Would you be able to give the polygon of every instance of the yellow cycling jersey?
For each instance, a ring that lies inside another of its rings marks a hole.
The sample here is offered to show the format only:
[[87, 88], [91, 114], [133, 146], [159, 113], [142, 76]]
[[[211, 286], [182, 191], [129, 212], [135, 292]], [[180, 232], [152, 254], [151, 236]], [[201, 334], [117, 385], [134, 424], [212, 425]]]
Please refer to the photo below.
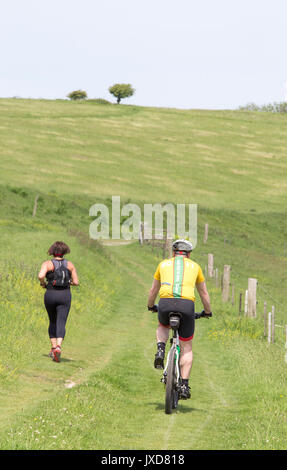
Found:
[[163, 260], [158, 266], [154, 275], [154, 279], [160, 281], [161, 285], [159, 293], [160, 298], [180, 298], [189, 299], [195, 301], [195, 294], [194, 289], [196, 284], [200, 283], [205, 281], [201, 267], [189, 258], [182, 256], [177, 256], [172, 258]]

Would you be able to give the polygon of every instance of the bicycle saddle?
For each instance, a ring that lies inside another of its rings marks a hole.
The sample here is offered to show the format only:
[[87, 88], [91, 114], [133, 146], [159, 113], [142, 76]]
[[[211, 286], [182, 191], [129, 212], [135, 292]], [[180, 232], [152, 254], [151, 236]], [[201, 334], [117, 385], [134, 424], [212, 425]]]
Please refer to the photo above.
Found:
[[177, 330], [178, 329], [180, 324], [180, 320], [182, 316], [181, 313], [177, 312], [170, 312], [169, 317], [169, 323], [171, 327], [173, 330]]

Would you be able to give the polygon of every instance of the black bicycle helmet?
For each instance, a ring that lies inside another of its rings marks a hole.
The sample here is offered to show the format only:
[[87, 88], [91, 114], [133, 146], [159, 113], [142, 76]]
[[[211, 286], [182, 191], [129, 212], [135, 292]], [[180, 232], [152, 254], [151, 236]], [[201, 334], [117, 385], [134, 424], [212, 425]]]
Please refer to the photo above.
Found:
[[178, 251], [191, 252], [193, 248], [192, 243], [187, 240], [181, 239], [179, 239], [173, 242], [173, 244], [172, 249], [173, 247], [173, 251], [177, 252]]

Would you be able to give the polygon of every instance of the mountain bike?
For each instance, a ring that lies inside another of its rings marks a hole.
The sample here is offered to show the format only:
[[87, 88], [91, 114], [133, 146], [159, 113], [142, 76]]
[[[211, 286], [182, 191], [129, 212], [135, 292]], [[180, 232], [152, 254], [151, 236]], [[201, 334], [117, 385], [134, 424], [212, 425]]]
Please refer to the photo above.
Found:
[[[173, 335], [170, 341], [171, 347], [168, 353], [166, 365], [163, 374], [161, 381], [165, 384], [165, 414], [171, 414], [173, 409], [176, 409], [178, 405], [180, 385], [180, 370], [179, 363], [180, 351], [180, 347], [178, 331], [180, 324], [181, 317], [181, 313], [177, 312], [170, 312], [169, 317], [169, 324], [173, 331]], [[203, 311], [202, 313], [194, 313], [195, 319], [204, 318], [208, 318], [213, 314], [207, 314]]]

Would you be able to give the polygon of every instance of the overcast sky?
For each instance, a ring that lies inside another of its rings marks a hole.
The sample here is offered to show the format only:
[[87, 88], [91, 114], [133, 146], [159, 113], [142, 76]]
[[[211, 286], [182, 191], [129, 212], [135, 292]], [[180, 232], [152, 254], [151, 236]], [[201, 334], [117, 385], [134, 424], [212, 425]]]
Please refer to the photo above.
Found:
[[260, 104], [287, 100], [287, 0], [177, 0], [44, 0], [10, 0], [1, 3], [0, 18], [0, 68], [0, 97], [18, 96], [28, 98], [65, 98], [68, 93], [76, 89], [84, 89], [90, 98], [104, 98], [115, 101], [108, 91], [109, 86], [115, 83], [131, 83], [136, 90], [134, 97], [126, 99], [123, 103], [150, 106], [213, 109], [234, 109], [249, 102]]

